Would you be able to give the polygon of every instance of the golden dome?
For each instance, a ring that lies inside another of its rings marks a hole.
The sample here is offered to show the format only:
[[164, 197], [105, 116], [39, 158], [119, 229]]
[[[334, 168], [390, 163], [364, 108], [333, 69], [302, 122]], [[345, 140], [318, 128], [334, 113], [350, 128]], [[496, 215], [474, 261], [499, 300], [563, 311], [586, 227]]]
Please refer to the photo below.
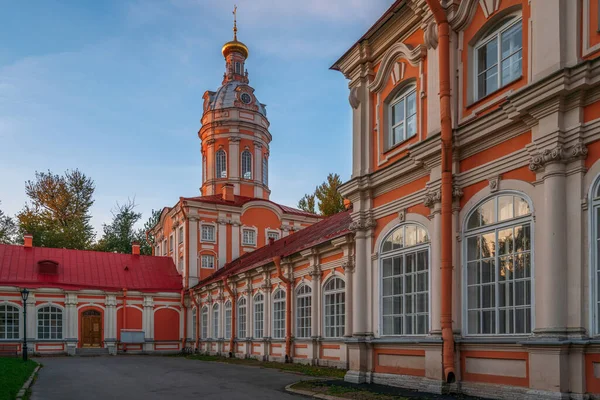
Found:
[[240, 53], [245, 57], [243, 58], [248, 58], [249, 52], [249, 51], [246, 45], [234, 39], [233, 41], [230, 41], [224, 44], [222, 48], [222, 53], [225, 58], [228, 54], [232, 52], [236, 52]]

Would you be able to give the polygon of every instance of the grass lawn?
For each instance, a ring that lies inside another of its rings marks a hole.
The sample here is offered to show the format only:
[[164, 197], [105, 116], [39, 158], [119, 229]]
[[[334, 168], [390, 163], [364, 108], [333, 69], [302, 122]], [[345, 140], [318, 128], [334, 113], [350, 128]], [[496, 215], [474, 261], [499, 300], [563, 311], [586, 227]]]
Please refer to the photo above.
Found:
[[186, 357], [187, 359], [205, 361], [213, 361], [241, 365], [256, 366], [266, 368], [270, 368], [293, 372], [315, 377], [322, 377], [343, 378], [347, 370], [333, 368], [313, 366], [293, 363], [285, 363], [261, 361], [251, 358], [244, 359], [221, 357], [222, 356], [200, 355], [191, 355]]
[[293, 389], [308, 391], [316, 393], [339, 397], [355, 400], [408, 400], [407, 397], [385, 394], [375, 393], [357, 388], [341, 386], [338, 386], [334, 384], [328, 384], [318, 381], [305, 381], [292, 385]]
[[0, 400], [14, 400], [19, 390], [32, 373], [38, 364], [31, 360], [23, 362], [21, 358], [0, 358]]

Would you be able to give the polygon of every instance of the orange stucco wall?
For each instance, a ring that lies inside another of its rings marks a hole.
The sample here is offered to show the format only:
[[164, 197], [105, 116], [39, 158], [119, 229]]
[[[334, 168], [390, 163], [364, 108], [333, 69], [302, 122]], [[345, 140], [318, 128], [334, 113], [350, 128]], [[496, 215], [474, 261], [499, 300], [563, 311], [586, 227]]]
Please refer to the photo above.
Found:
[[398, 188], [385, 193], [378, 196], [373, 199], [373, 206], [377, 207], [408, 195], [418, 190], [425, 188], [426, 183], [429, 181], [429, 177], [427, 176], [421, 178], [404, 185]]
[[176, 310], [169, 308], [162, 308], [156, 310], [154, 314], [154, 340], [171, 340], [175, 341], [180, 339], [180, 321], [179, 314]]
[[117, 310], [117, 339], [120, 340], [120, 335], [121, 329], [135, 329], [142, 330], [142, 310], [132, 306], [127, 306], [126, 317], [127, 315], [126, 328], [123, 327], [123, 309], [122, 307]]
[[[261, 247], [266, 244], [265, 233], [266, 228], [277, 229], [281, 226], [281, 221], [276, 213], [266, 208], [252, 207], [245, 211], [240, 218], [243, 225], [245, 226], [258, 228], [257, 237], [257, 247]], [[242, 254], [242, 241], [240, 237], [240, 254]]]
[[463, 172], [482, 165], [524, 148], [527, 144], [531, 143], [531, 132], [529, 131], [496, 145], [491, 148], [479, 152], [460, 161], [459, 171]]

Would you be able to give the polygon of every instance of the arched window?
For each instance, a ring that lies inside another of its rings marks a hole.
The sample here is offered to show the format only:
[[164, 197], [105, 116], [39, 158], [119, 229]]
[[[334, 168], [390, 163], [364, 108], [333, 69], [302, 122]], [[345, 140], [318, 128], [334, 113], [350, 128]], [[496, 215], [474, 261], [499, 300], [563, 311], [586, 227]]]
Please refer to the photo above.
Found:
[[196, 340], [197, 330], [197, 309], [194, 307], [192, 310], [192, 339], [195, 340]]
[[206, 155], [204, 154], [202, 154], [202, 182], [203, 184], [206, 180]]
[[341, 278], [333, 277], [325, 285], [323, 290], [324, 296], [324, 327], [325, 337], [332, 338], [336, 338], [344, 336], [345, 330], [345, 283]]
[[239, 62], [235, 62], [235, 73], [237, 74], [241, 74], [241, 63]]
[[45, 306], [38, 309], [37, 317], [38, 339], [63, 339], [63, 314], [60, 308], [53, 306]]
[[224, 338], [226, 339], [230, 339], [231, 337], [231, 333], [232, 311], [232, 305], [231, 301], [227, 301], [225, 304], [224, 311]]
[[280, 339], [285, 337], [285, 317], [286, 299], [286, 295], [284, 291], [279, 288], [275, 293], [273, 297], [273, 338]]
[[503, 21], [494, 28], [482, 39], [476, 44], [474, 52], [475, 60], [474, 64], [476, 71], [476, 76], [474, 80], [475, 94], [475, 100], [481, 99], [502, 87], [514, 81], [522, 76], [522, 18], [514, 16]]
[[408, 223], [396, 228], [386, 236], [381, 246], [381, 256], [380, 263], [381, 267], [382, 307], [381, 313], [382, 317], [382, 335], [423, 335], [429, 332], [429, 238], [426, 230], [419, 225]]
[[388, 112], [390, 121], [388, 131], [387, 150], [401, 142], [416, 135], [417, 131], [417, 112], [416, 87], [412, 85], [401, 91], [389, 104]]
[[302, 338], [307, 338], [311, 337], [311, 287], [303, 283], [297, 290], [296, 295], [296, 336]]
[[266, 156], [263, 157], [262, 166], [262, 181], [265, 186], [269, 185], [268, 184], [268, 160]]
[[594, 334], [600, 334], [600, 248], [600, 179], [597, 179], [591, 194], [591, 214], [592, 233], [591, 237], [592, 259], [592, 277], [590, 286], [592, 293], [592, 315], [593, 317], [592, 330]]
[[522, 334], [530, 333], [532, 329], [531, 300], [531, 280], [532, 264], [531, 260], [532, 222], [530, 204], [525, 198], [515, 193], [498, 194], [484, 201], [474, 208], [467, 217], [464, 237], [465, 253], [464, 276], [466, 292], [467, 326], [467, 335]]
[[262, 293], [257, 293], [254, 297], [253, 303], [254, 305], [254, 338], [261, 339], [264, 335], [264, 297]]
[[207, 339], [208, 337], [208, 320], [209, 322], [208, 315], [208, 308], [209, 307], [205, 306], [201, 309], [201, 338], [203, 339]]
[[216, 160], [215, 158], [216, 166], [216, 178], [227, 178], [227, 156], [224, 150], [223, 149], [219, 149], [216, 153]]
[[0, 340], [5, 339], [19, 339], [20, 332], [19, 331], [19, 308], [15, 306], [8, 304], [0, 304]]
[[242, 298], [238, 300], [237, 321], [237, 339], [244, 339], [246, 336], [246, 298]]
[[213, 308], [213, 324], [212, 329], [213, 327], [213, 333], [212, 337], [215, 338], [219, 338], [219, 316], [220, 318], [219, 311], [219, 305], [214, 303]]
[[244, 150], [242, 153], [241, 157], [242, 165], [242, 175], [243, 179], [252, 179], [252, 156], [249, 150]]

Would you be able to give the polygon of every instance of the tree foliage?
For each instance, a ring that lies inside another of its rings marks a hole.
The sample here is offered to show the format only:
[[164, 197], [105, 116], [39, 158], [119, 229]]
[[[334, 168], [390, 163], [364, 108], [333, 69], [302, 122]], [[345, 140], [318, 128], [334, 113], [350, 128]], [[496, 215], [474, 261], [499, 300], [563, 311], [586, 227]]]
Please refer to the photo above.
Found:
[[316, 187], [314, 194], [307, 194], [299, 201], [298, 206], [301, 209], [308, 212], [315, 212], [315, 203], [317, 203], [319, 213], [324, 216], [330, 216], [344, 210], [343, 198], [342, 197], [338, 190], [342, 183], [340, 176], [338, 174], [330, 173], [322, 184]]
[[17, 230], [17, 226], [13, 219], [7, 215], [0, 209], [0, 244], [13, 244], [16, 242]]
[[144, 225], [143, 229], [140, 230], [139, 234], [144, 236], [142, 241], [140, 241], [141, 245], [141, 254], [148, 255], [152, 255], [152, 247], [156, 245], [155, 238], [152, 234], [148, 234], [147, 241], [145, 236], [147, 232], [155, 226], [159, 221], [161, 213], [161, 210], [155, 210], [153, 209], [150, 216]]
[[87, 249], [91, 247], [94, 236], [94, 231], [90, 222], [91, 218], [90, 209], [94, 202], [93, 197], [95, 189], [94, 181], [77, 169], [72, 171], [67, 170], [63, 176], [49, 172], [36, 172], [34, 181], [27, 181], [25, 187], [29, 202], [17, 216], [20, 234], [29, 233], [33, 234], [33, 246], [78, 249]]

